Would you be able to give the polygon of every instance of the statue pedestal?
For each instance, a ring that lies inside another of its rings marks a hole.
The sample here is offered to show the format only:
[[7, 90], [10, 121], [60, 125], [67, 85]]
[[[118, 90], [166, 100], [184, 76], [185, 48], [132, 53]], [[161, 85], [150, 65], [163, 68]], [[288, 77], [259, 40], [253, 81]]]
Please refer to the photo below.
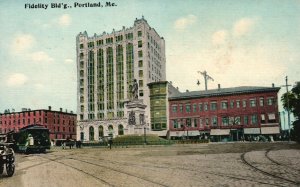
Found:
[[127, 134], [143, 134], [145, 130], [145, 124], [146, 126], [145, 117], [145, 108], [147, 107], [143, 102], [141, 99], [135, 99], [131, 101], [130, 101], [126, 104], [125, 105], [125, 113], [127, 117], [128, 121], [128, 124], [126, 129], [124, 129], [126, 135]]

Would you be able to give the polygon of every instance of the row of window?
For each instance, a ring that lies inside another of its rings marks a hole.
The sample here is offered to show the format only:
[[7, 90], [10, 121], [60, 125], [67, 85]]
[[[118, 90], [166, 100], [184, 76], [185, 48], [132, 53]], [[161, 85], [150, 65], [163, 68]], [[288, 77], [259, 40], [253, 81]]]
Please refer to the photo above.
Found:
[[[257, 106], [257, 102], [256, 99], [249, 99], [249, 101], [245, 100], [239, 101], [241, 100], [232, 101], [234, 100], [230, 101], [225, 100], [218, 103], [215, 101], [211, 101], [210, 103], [206, 102], [205, 103], [201, 103], [195, 104], [197, 103], [192, 104], [192, 105], [188, 103], [189, 104], [184, 104], [185, 106], [185, 112], [190, 113], [190, 112], [205, 111], [211, 110], [212, 111], [218, 110], [218, 105], [222, 110], [226, 110], [230, 107], [231, 108], [242, 108], [240, 107], [246, 108], [247, 106], [251, 107], [255, 107]], [[267, 98], [266, 103], [265, 102], [263, 97], [259, 98], [259, 106], [262, 107], [266, 104], [269, 106], [271, 106], [276, 104], [275, 99], [274, 97]], [[179, 112], [183, 112], [183, 104], [178, 104], [180, 105], [172, 105], [172, 112], [175, 113], [179, 111]]]
[[[38, 114], [40, 116], [42, 115], [42, 111], [38, 110], [40, 111], [24, 112], [20, 113], [4, 114], [0, 114], [1, 119], [2, 117], [11, 118], [30, 116], [36, 116]], [[58, 117], [62, 116], [64, 118], [70, 118], [74, 116], [67, 115], [63, 115], [59, 113], [54, 112], [50, 112], [52, 113], [54, 117]], [[45, 116], [49, 115], [48, 114], [48, 112], [46, 111], [44, 111]]]
[[[177, 119], [172, 120], [172, 127], [174, 128], [195, 127], [212, 126], [218, 126], [223, 125], [221, 126], [236, 125], [258, 125], [258, 116], [257, 114], [253, 114], [249, 116], [248, 115], [231, 117], [227, 116], [222, 116], [224, 117], [219, 118], [216, 116], [199, 118], [195, 118]], [[268, 123], [272, 123], [276, 122], [275, 114], [272, 113], [267, 115], [268, 117]], [[260, 120], [261, 124], [265, 124], [266, 122], [266, 116], [265, 114], [261, 114], [261, 116]]]
[[[19, 120], [8, 121], [4, 120], [4, 122], [0, 121], [0, 124], [7, 125], [14, 125], [12, 124], [24, 125], [26, 122], [26, 120], [24, 119], [17, 119]], [[62, 124], [64, 125], [68, 124], [69, 125], [74, 125], [75, 123], [74, 121], [70, 120], [67, 121], [63, 120], [62, 119]], [[42, 123], [42, 119], [41, 118], [37, 119], [34, 118], [33, 120], [33, 124], [40, 123]], [[54, 118], [52, 123], [57, 124], [55, 123], [60, 124], [60, 119], [55, 120]], [[44, 118], [44, 123], [48, 123], [48, 118]], [[32, 120], [28, 119], [27, 118], [27, 124], [30, 124]], [[21, 122], [22, 120], [22, 124]]]
[[[127, 40], [132, 40], [133, 38], [133, 33], [129, 33], [125, 34], [126, 41]], [[118, 42], [123, 41], [123, 35], [117, 35], [119, 36], [115, 36], [115, 42]], [[110, 38], [106, 38], [105, 41], [106, 44], [112, 44], [114, 40], [113, 37], [108, 37]], [[101, 39], [96, 41], [96, 45], [99, 46], [103, 45], [104, 43], [103, 39]], [[93, 48], [94, 46], [94, 41], [90, 41], [92, 42], [88, 42], [88, 48]], [[80, 49], [83, 49], [84, 48], [84, 44], [82, 42], [79, 46]], [[142, 35], [142, 31], [138, 31], [138, 37], [141, 37]]]

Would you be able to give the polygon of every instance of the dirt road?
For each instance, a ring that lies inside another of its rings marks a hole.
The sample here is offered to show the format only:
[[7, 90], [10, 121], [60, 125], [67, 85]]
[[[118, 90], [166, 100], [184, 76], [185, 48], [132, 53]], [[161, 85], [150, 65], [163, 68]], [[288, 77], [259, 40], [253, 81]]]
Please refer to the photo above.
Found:
[[243, 185], [252, 186], [300, 186], [300, 144], [276, 143], [210, 143], [208, 144], [189, 144], [166, 146], [122, 148], [115, 148], [111, 149], [103, 148], [95, 148], [69, 149], [63, 150], [59, 148], [55, 148], [45, 154], [31, 154], [27, 155], [21, 154], [16, 154], [16, 172], [14, 176], [9, 178], [2, 175], [0, 178], [0, 186], [10, 187], [42, 187], [51, 187], [55, 186], [60, 187], [93, 186], [239, 186]]

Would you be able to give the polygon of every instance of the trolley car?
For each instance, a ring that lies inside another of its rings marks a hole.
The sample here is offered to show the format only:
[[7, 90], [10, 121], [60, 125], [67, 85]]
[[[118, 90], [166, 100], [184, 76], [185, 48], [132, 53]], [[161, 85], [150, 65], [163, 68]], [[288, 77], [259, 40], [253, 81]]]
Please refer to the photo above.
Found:
[[45, 149], [50, 149], [51, 144], [49, 136], [49, 129], [48, 129], [43, 126], [34, 124], [35, 125], [30, 125], [19, 129], [19, 132], [13, 133], [12, 137], [13, 138], [9, 141], [15, 144], [14, 145], [16, 151], [28, 153], [33, 152], [44, 152], [47, 150]]

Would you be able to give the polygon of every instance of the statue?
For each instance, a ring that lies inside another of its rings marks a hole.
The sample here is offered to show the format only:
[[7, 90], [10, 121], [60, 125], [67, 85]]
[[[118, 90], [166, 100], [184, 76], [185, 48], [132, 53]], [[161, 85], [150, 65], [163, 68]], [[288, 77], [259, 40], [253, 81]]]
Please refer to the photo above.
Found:
[[136, 79], [134, 79], [134, 83], [133, 83], [131, 91], [132, 95], [132, 100], [134, 100], [138, 99], [138, 84]]

